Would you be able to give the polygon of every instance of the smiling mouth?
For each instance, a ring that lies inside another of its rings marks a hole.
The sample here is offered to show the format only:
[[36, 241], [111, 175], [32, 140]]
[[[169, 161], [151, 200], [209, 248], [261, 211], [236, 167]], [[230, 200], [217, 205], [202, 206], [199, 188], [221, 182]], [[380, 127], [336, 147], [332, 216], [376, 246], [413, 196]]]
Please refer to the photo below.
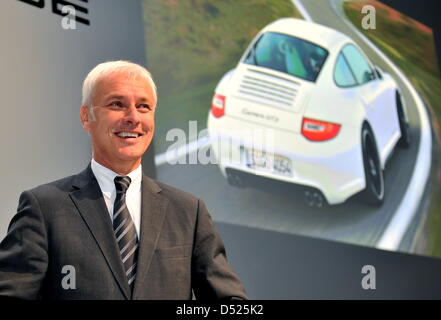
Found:
[[135, 132], [118, 132], [114, 134], [121, 138], [126, 139], [137, 138], [142, 136], [143, 134]]

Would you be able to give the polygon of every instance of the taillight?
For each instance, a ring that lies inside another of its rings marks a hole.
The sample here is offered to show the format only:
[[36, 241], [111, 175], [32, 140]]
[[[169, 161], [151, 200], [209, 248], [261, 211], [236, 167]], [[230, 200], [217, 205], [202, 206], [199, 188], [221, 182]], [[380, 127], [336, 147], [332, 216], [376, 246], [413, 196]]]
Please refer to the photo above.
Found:
[[225, 96], [218, 94], [216, 94], [213, 96], [211, 109], [213, 116], [214, 116], [218, 118], [223, 116], [225, 113]]
[[332, 123], [326, 122], [305, 118], [303, 118], [302, 127], [301, 131], [303, 136], [310, 140], [315, 141], [323, 141], [331, 139], [335, 137], [339, 132], [341, 125]]

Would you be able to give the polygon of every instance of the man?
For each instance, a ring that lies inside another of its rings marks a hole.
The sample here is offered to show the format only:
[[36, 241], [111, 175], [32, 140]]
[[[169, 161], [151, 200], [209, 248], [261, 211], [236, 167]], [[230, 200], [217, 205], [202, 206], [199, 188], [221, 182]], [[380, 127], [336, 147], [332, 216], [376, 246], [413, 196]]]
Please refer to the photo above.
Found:
[[83, 83], [83, 104], [80, 109], [80, 118], [84, 129], [90, 133], [92, 145], [92, 162], [83, 172], [21, 193], [17, 213], [11, 221], [7, 235], [0, 245], [0, 295], [31, 299], [38, 298], [61, 299], [191, 299], [193, 290], [195, 298], [205, 300], [230, 299], [247, 299], [243, 287], [232, 269], [227, 263], [224, 246], [202, 201], [184, 192], [150, 179], [142, 173], [141, 158], [152, 141], [154, 130], [154, 117], [157, 99], [155, 86], [149, 72], [139, 65], [125, 61], [113, 61], [100, 64], [89, 73]]

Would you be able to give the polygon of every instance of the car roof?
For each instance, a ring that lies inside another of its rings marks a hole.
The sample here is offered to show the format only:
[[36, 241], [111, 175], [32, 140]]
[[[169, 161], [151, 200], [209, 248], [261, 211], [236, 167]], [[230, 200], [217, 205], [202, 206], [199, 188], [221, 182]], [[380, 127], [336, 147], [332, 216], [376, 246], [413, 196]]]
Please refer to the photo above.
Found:
[[282, 33], [297, 37], [317, 44], [327, 49], [330, 49], [336, 45], [343, 42], [352, 41], [349, 37], [338, 31], [316, 23], [294, 18], [281, 18], [270, 24], [265, 27], [261, 32], [273, 32]]

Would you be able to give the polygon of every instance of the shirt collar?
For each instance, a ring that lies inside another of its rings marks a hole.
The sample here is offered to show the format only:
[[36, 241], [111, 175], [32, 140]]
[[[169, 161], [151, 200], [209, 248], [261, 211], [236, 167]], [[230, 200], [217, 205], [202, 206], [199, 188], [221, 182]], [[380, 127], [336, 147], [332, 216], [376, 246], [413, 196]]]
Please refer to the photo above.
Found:
[[[111, 194], [115, 192], [115, 188], [114, 179], [118, 174], [97, 162], [92, 158], [91, 164], [91, 168], [98, 182], [102, 192], [105, 196], [110, 198]], [[127, 174], [131, 179], [131, 183], [127, 191], [128, 192], [135, 191], [139, 191], [141, 187], [142, 175], [142, 168], [141, 164], [138, 168]]]

